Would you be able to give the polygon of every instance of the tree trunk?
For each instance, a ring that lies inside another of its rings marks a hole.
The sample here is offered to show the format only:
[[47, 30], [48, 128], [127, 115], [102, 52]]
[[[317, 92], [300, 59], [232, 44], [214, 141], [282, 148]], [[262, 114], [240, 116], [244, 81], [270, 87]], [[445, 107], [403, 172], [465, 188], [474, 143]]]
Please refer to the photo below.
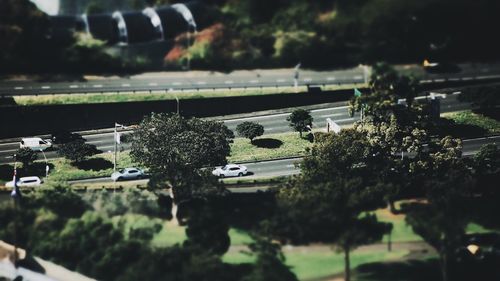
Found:
[[396, 208], [394, 200], [388, 200], [388, 202], [389, 208], [391, 213], [395, 215], [400, 214], [401, 214], [401, 210], [396, 209]]
[[[444, 281], [448, 281], [448, 257], [445, 249], [444, 252], [440, 253], [440, 257], [441, 263], [440, 261], [441, 268], [442, 280]], [[443, 249], [442, 250], [443, 252]]]
[[302, 131], [300, 129], [299, 134], [300, 138], [302, 138]]
[[344, 280], [346, 281], [350, 281], [350, 262], [349, 253], [350, 251], [349, 247], [344, 247], [345, 261], [345, 267]]

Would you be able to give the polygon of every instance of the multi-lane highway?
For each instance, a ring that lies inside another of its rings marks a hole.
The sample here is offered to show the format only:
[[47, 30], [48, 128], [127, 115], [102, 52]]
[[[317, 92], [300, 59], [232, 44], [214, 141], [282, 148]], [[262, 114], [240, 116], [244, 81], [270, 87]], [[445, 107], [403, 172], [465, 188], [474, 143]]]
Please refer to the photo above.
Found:
[[[237, 125], [245, 121], [253, 121], [263, 125], [265, 129], [265, 134], [281, 133], [292, 131], [286, 118], [290, 112], [281, 113], [261, 116], [245, 117], [240, 118], [223, 120], [230, 129], [234, 131]], [[326, 128], [326, 118], [330, 118], [336, 122], [341, 126], [349, 126], [359, 119], [359, 115], [349, 116], [347, 110], [347, 106], [341, 104], [334, 107], [312, 109], [310, 114], [314, 117], [313, 129], [317, 129], [321, 130]], [[104, 152], [114, 150], [113, 133], [110, 129], [104, 132], [87, 134], [83, 135], [87, 143], [96, 145], [98, 149]], [[441, 101], [441, 106], [442, 112], [450, 112], [469, 108], [469, 104], [465, 103], [461, 103], [457, 101], [456, 94], [451, 93], [449, 94], [438, 94], [437, 96]], [[9, 163], [13, 162], [12, 156], [19, 147], [19, 139], [15, 139], [10, 141], [4, 142], [0, 141], [0, 163]], [[49, 150], [44, 153], [48, 159], [52, 159], [58, 157], [57, 152], [53, 150]], [[125, 149], [129, 148], [129, 144], [120, 144]], [[426, 99], [424, 95], [416, 99]], [[39, 155], [39, 159], [43, 159], [43, 155]], [[124, 131], [125, 134], [131, 131]], [[41, 136], [42, 138], [49, 136]]]
[[[300, 168], [296, 165], [300, 163], [301, 158], [292, 158], [288, 159], [264, 161], [244, 164], [249, 168], [250, 175], [244, 177], [250, 179], [265, 178], [281, 176], [287, 176], [300, 173]], [[491, 137], [485, 137], [473, 139], [468, 139], [463, 141], [463, 156], [470, 156], [476, 153], [484, 145], [490, 143], [496, 143], [500, 142], [500, 136], [495, 136]], [[113, 182], [108, 176], [104, 178], [100, 178], [70, 181], [73, 183], [84, 183], [107, 182]], [[142, 183], [148, 180], [140, 180], [136, 182]]]
[[[0, 80], [0, 96], [38, 95], [49, 94], [92, 93], [109, 92], [126, 92], [149, 91], [221, 89], [234, 88], [273, 87], [287, 87], [294, 86], [296, 77], [299, 86], [310, 85], [331, 85], [365, 83], [369, 76], [370, 68], [365, 66], [359, 66], [354, 68], [328, 71], [321, 71], [299, 70], [298, 73], [293, 69], [254, 70], [248, 71], [234, 71], [230, 73], [224, 73], [208, 71], [146, 73], [138, 75], [123, 77], [116, 76], [106, 77], [84, 76], [75, 80], [53, 81], [56, 79], [22, 79], [16, 78]], [[422, 78], [423, 83], [450, 81], [469, 80], [478, 80], [492, 78], [500, 78], [500, 64], [460, 64], [461, 71], [457, 73], [443, 73], [433, 74], [427, 73], [418, 65], [400, 66], [396, 68], [403, 73], [409, 73], [417, 75]]]

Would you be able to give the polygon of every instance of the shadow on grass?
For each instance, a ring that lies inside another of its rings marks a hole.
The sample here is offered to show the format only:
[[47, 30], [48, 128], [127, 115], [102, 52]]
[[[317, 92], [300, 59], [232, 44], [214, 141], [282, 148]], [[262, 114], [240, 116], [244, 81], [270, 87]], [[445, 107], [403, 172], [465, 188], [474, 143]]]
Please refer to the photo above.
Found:
[[253, 145], [254, 145], [260, 148], [265, 148], [272, 149], [281, 147], [283, 144], [283, 142], [281, 140], [269, 138], [261, 138], [253, 141]]
[[5, 105], [15, 105], [17, 104], [14, 99], [13, 97], [4, 97], [0, 98], [0, 106]]
[[443, 137], [449, 135], [453, 137], [466, 138], [477, 137], [484, 136], [488, 131], [478, 126], [467, 124], [458, 124], [452, 120], [449, 120], [442, 118], [436, 132], [439, 135]]
[[[21, 169], [19, 175], [22, 176], [34, 176], [45, 177], [46, 173], [46, 164], [43, 162], [36, 162], [26, 168], [28, 169]], [[52, 163], [48, 163], [49, 168], [49, 172], [54, 169], [54, 165]]]
[[8, 181], [12, 180], [13, 174], [13, 165], [2, 164], [1, 166], [0, 164], [0, 180], [7, 181]]
[[78, 163], [72, 164], [79, 169], [88, 171], [90, 170], [94, 171], [98, 171], [113, 168], [113, 163], [107, 160], [100, 158], [91, 158], [93, 159], [88, 159]]
[[440, 269], [439, 264], [437, 259], [429, 259], [427, 260], [411, 260], [403, 262], [386, 262], [382, 263], [378, 262], [374, 263], [369, 263], [361, 265], [356, 268], [356, 280], [361, 281], [373, 281], [377, 280], [392, 281], [418, 281], [437, 280], [441, 280]]
[[480, 114], [498, 121], [500, 121], [500, 110], [497, 108], [490, 108], [488, 109], [482, 109], [474, 110], [473, 112]]

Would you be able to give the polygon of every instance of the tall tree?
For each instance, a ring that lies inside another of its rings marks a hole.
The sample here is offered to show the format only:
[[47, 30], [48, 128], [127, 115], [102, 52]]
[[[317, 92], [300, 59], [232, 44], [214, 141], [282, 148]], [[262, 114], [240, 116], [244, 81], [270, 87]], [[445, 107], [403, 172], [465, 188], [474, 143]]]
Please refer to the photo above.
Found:
[[264, 128], [263, 126], [259, 124], [254, 122], [250, 122], [246, 121], [237, 125], [236, 130], [239, 136], [244, 137], [250, 139], [250, 142], [253, 143], [253, 139], [264, 134]]
[[79, 163], [83, 161], [89, 157], [94, 155], [99, 152], [96, 146], [91, 144], [87, 144], [83, 139], [78, 139], [71, 142], [63, 144], [59, 147], [58, 154], [74, 162], [75, 163]]
[[15, 155], [16, 161], [19, 161], [23, 163], [23, 167], [25, 170], [38, 158], [36, 152], [35, 152], [29, 148], [25, 148], [27, 147], [18, 149]]
[[148, 168], [153, 175], [160, 175], [165, 177], [173, 185], [182, 180], [182, 174], [184, 170], [187, 173], [205, 166], [212, 166], [226, 164], [226, 158], [230, 153], [230, 144], [235, 136], [223, 123], [215, 121], [207, 121], [196, 118], [187, 119], [179, 115], [163, 114], [154, 114], [145, 117], [136, 130], [132, 133], [132, 141], [131, 156], [133, 160]]
[[350, 252], [360, 245], [379, 241], [385, 233], [389, 232], [391, 228], [389, 224], [378, 222], [375, 216], [365, 212], [384, 206], [383, 191], [371, 175], [372, 163], [378, 156], [371, 150], [364, 135], [354, 130], [342, 130], [340, 134], [323, 136], [313, 147], [309, 155], [305, 157], [301, 165], [301, 174], [279, 190], [277, 195], [278, 205], [278, 210], [275, 216], [265, 224], [264, 228], [269, 234], [288, 242], [295, 243], [325, 242], [334, 243], [344, 252], [345, 260], [345, 279], [350, 280]]
[[287, 121], [291, 122], [290, 123], [290, 127], [291, 127], [296, 131], [298, 131], [301, 138], [302, 138], [302, 132], [306, 132], [311, 130], [313, 119], [309, 112], [307, 110], [301, 109], [296, 109], [287, 117]]

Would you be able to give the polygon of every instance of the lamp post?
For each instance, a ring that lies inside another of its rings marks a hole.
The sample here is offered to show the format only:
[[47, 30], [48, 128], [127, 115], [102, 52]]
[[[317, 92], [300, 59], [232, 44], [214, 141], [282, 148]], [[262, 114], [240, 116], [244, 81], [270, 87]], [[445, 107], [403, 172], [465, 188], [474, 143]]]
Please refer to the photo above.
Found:
[[294, 85], [295, 91], [297, 91], [298, 85], [299, 74], [299, 70], [301, 65], [300, 61], [295, 67], [294, 70]]
[[48, 161], [44, 152], [41, 148], [40, 151], [41, 153], [42, 151], [42, 155], [43, 154], [46, 166], [45, 167], [46, 174], [45, 175], [46, 179], [48, 177], [49, 169], [50, 169], [48, 163]]
[[18, 206], [18, 202], [21, 198], [21, 194], [17, 185], [17, 181], [16, 177], [17, 171], [17, 163], [16, 154], [13, 155], [14, 159], [13, 181], [13, 189], [11, 193], [11, 197], [13, 201], [14, 211], [15, 215], [13, 223], [14, 223], [14, 233], [13, 237], [14, 251], [14, 264], [17, 269], [18, 254], [17, 247], [17, 226]]

